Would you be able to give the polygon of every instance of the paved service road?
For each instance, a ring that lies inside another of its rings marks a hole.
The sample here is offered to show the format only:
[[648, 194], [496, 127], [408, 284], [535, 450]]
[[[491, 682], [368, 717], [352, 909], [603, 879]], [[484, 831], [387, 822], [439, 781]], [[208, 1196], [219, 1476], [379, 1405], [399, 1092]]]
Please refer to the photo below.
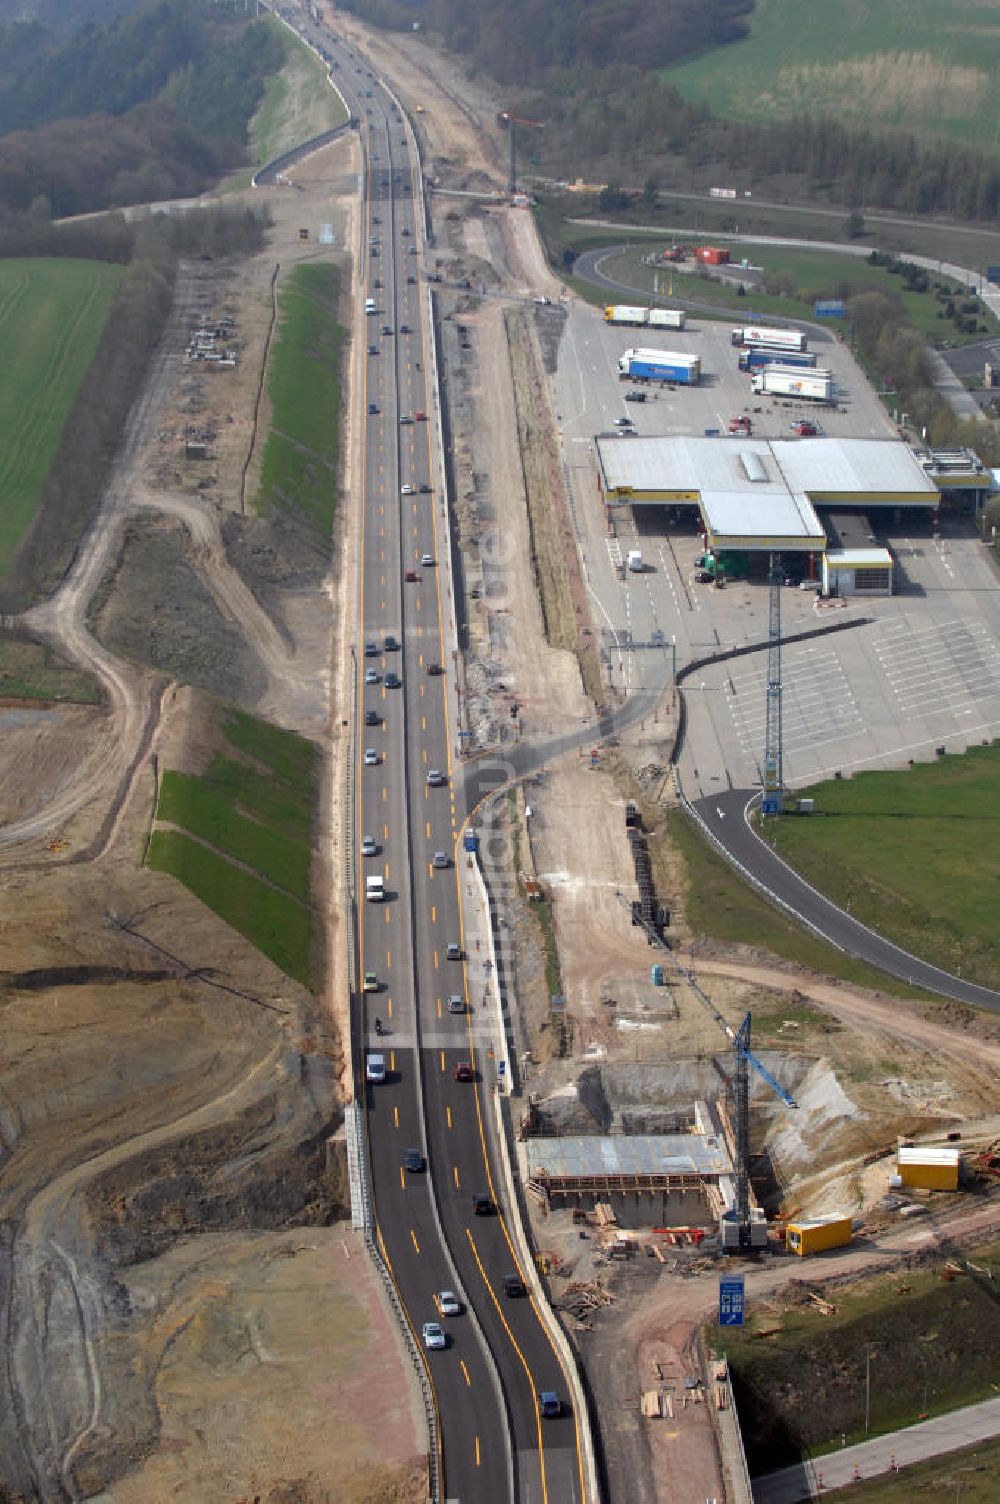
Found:
[[[465, 958], [457, 843], [465, 810], [451, 760], [451, 646], [444, 609], [451, 574], [434, 445], [431, 333], [421, 286], [424, 251], [421, 183], [408, 129], [392, 98], [361, 58], [328, 31], [312, 27], [308, 39], [329, 54], [334, 78], [360, 123], [365, 182], [360, 293], [373, 301], [358, 341], [361, 506], [358, 597], [358, 829], [355, 833], [359, 976], [372, 975], [361, 998], [366, 1056], [383, 1055], [387, 1079], [364, 1087], [378, 1238], [419, 1344], [424, 1323], [437, 1320], [447, 1333], [448, 1347], [424, 1353], [440, 1420], [446, 1500], [576, 1504], [584, 1499], [579, 1441], [565, 1375], [532, 1299], [505, 1298], [502, 1279], [519, 1268], [494, 1159], [492, 1060], [477, 1044], [488, 1025], [472, 1007], [473, 964]], [[543, 1421], [535, 1396], [550, 1389], [561, 1397], [564, 1415]], [[462, 1311], [445, 1317], [437, 1298], [443, 1290], [457, 1293]], [[385, 897], [365, 901], [367, 880], [381, 877]], [[422, 1157], [412, 1169], [403, 1164], [408, 1149]], [[473, 1209], [478, 1196], [488, 1198], [485, 1212]]]
[[825, 938], [845, 952], [929, 992], [980, 1007], [1000, 1012], [1000, 994], [949, 974], [917, 958], [871, 930], [831, 902], [789, 867], [749, 825], [748, 815], [760, 796], [756, 790], [732, 790], [701, 798], [692, 806], [728, 857]]
[[858, 1481], [884, 1477], [897, 1469], [987, 1440], [1000, 1434], [1000, 1398], [993, 1398], [863, 1443], [830, 1453], [815, 1461], [790, 1467], [753, 1480], [753, 1504], [797, 1504]]

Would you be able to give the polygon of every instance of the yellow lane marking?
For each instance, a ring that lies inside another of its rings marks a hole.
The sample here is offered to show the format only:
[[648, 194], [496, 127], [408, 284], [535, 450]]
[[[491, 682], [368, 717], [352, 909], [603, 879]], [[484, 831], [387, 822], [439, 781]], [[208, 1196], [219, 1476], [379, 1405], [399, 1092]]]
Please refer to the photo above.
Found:
[[399, 1126], [399, 1117], [398, 1106], [394, 1106], [393, 1113], [394, 1111], [394, 1126], [397, 1130]]
[[467, 1386], [471, 1388], [471, 1379], [464, 1359], [460, 1359], [460, 1364]]
[[416, 1253], [419, 1255], [420, 1249], [415, 1232], [412, 1228], [410, 1234]]
[[443, 1049], [440, 1052], [440, 1059], [441, 1069], [443, 1073], [446, 1069], [446, 1062], [445, 1053]]
[[405, 1192], [406, 1186], [404, 1172], [402, 1166], [400, 1166], [400, 1179], [401, 1187]]
[[475, 1459], [477, 1468], [481, 1465], [480, 1440], [478, 1434], [475, 1438]]
[[450, 1105], [446, 1109], [446, 1116], [447, 1126], [450, 1130], [452, 1126], [452, 1119]]
[[[537, 1395], [538, 1391], [532, 1372], [512, 1332], [497, 1296], [482, 1264], [474, 1238], [470, 1229], [466, 1228], [467, 1239], [484, 1284], [513, 1348], [519, 1359], [527, 1377], [532, 1393]], [[540, 1410], [536, 1404], [536, 1423], [543, 1504], [547, 1504], [548, 1499], [544, 1450]]]
[[453, 1165], [453, 1176], [455, 1187], [460, 1189], [460, 1181], [458, 1167]]
[[436, 1005], [438, 1018], [442, 1018], [442, 999], [438, 996]]

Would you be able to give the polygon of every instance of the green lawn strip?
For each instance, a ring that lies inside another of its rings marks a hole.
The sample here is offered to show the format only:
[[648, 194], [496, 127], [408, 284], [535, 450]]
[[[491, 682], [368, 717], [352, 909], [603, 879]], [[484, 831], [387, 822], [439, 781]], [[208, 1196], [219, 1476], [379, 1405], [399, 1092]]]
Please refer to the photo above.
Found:
[[191, 892], [268, 957], [289, 976], [308, 987], [311, 982], [310, 969], [311, 911], [289, 895], [272, 887], [177, 831], [156, 831], [150, 842], [148, 864], [153, 868], [170, 874], [183, 883]]
[[157, 821], [178, 825], [224, 853], [239, 860], [305, 903], [309, 902], [310, 882], [310, 852], [308, 844], [302, 844], [241, 814], [217, 791], [200, 779], [168, 770], [163, 776], [157, 810]]
[[1000, 1473], [1000, 1437], [945, 1453], [928, 1461], [901, 1468], [898, 1473], [860, 1482], [838, 1491], [837, 1497], [845, 1504], [919, 1504], [926, 1500], [930, 1504], [997, 1504], [998, 1492], [996, 1480]]
[[768, 835], [784, 858], [831, 899], [898, 944], [937, 965], [991, 987], [1000, 986], [1000, 931], [997, 924], [997, 891], [1000, 886], [1000, 747], [989, 746], [900, 772], [870, 772], [800, 791], [816, 801], [816, 815], [806, 818], [785, 818], [768, 823]]
[[231, 746], [269, 768], [278, 779], [293, 786], [308, 807], [311, 803], [318, 756], [316, 745], [305, 737], [254, 718], [244, 712], [236, 711], [225, 721], [224, 733]]
[[1000, 64], [1000, 32], [990, 23], [992, 11], [965, 0], [943, 7], [938, 0], [906, 0], [905, 5], [888, 0], [839, 0], [836, 6], [810, 6], [804, 19], [801, 0], [756, 0], [748, 39], [715, 48], [662, 74], [685, 98], [703, 103], [715, 115], [758, 122], [818, 115], [875, 130], [901, 128], [925, 137], [944, 137], [968, 146], [994, 147], [1000, 135], [1000, 101], [991, 83]]
[[60, 659], [47, 646], [12, 636], [0, 636], [0, 697], [14, 699], [81, 704], [98, 704], [102, 701], [99, 685], [84, 673]]
[[692, 822], [678, 810], [667, 815], [666, 830], [684, 859], [687, 872], [686, 921], [693, 934], [726, 943], [751, 945], [788, 959], [815, 972], [912, 999], [924, 996], [897, 979], [842, 953], [792, 921], [758, 895], [705, 842]]
[[256, 771], [245, 763], [216, 756], [203, 776], [206, 784], [257, 822], [282, 831], [294, 841], [309, 843], [312, 822], [312, 801], [303, 802], [303, 789], [295, 789], [267, 774]]
[[[963, 1274], [945, 1282], [939, 1269], [890, 1274], [829, 1294], [837, 1309], [827, 1317], [805, 1302], [780, 1316], [752, 1310], [744, 1336], [735, 1339], [715, 1326], [708, 1329], [710, 1345], [726, 1347], [752, 1475], [840, 1448], [843, 1436], [851, 1444], [993, 1396], [996, 1352], [1000, 1337], [1000, 1305], [993, 1296], [1000, 1269], [1000, 1247], [974, 1254], [976, 1265], [993, 1270], [993, 1275]], [[870, 1431], [864, 1429], [865, 1352], [871, 1349]], [[801, 1277], [808, 1280], [810, 1260], [804, 1260]]]
[[100, 341], [108, 307], [123, 272], [120, 266], [75, 259], [0, 260], [0, 331], [5, 355], [0, 365], [0, 513], [0, 574], [4, 573], [34, 517], [57, 448], [63, 425]]
[[338, 447], [341, 392], [340, 370], [343, 334], [336, 317], [340, 275], [333, 265], [297, 267], [280, 292], [278, 336], [273, 347], [268, 372], [268, 391], [271, 407], [271, 425], [264, 450], [259, 501], [264, 510], [277, 506], [305, 511], [318, 526], [327, 527], [332, 520]]

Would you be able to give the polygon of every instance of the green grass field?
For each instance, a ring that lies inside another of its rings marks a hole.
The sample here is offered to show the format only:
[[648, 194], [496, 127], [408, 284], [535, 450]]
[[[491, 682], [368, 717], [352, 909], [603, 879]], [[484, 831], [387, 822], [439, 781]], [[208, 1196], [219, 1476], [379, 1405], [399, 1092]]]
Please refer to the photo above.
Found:
[[[710, 1346], [727, 1350], [752, 1474], [838, 1449], [844, 1436], [848, 1445], [864, 1440], [864, 1379], [866, 1347], [872, 1350], [869, 1436], [877, 1436], [994, 1395], [996, 1343], [1000, 1340], [1000, 1305], [993, 1294], [1000, 1269], [1000, 1247], [973, 1253], [975, 1264], [993, 1274], [966, 1273], [945, 1281], [938, 1268], [883, 1275], [827, 1295], [837, 1308], [828, 1316], [806, 1302], [776, 1317], [773, 1311], [750, 1308], [744, 1336], [709, 1327]], [[802, 1260], [801, 1279], [809, 1279], [810, 1260]]]
[[841, 0], [836, 4], [804, 4], [802, 0], [756, 0], [749, 38], [668, 70], [662, 75], [687, 98], [703, 103], [715, 115], [757, 121], [818, 114], [865, 127], [905, 128], [923, 136], [941, 137], [991, 150], [1000, 140], [1000, 95], [993, 84], [1000, 61], [1000, 29], [995, 4], [977, 0]]
[[[818, 973], [909, 998], [923, 996], [899, 981], [835, 949], [789, 919], [753, 891], [704, 841], [688, 817], [677, 811], [668, 813], [664, 828], [684, 860], [687, 878], [684, 915], [693, 935], [732, 944], [749, 945], [785, 958]], [[784, 1004], [781, 1019], [796, 1016]]]
[[0, 259], [0, 342], [3, 352], [0, 374], [0, 575], [4, 575], [35, 514], [66, 418], [98, 346], [109, 304], [122, 275], [122, 267], [76, 259]]
[[236, 712], [226, 723], [225, 735], [233, 756], [216, 755], [203, 775], [197, 777], [170, 771], [163, 773], [156, 821], [182, 828], [155, 830], [150, 845], [149, 866], [172, 874], [290, 976], [308, 986], [311, 980], [314, 943], [310, 897], [311, 832], [317, 773], [315, 747], [302, 738]]
[[990, 746], [900, 772], [868, 772], [798, 792], [816, 799], [816, 815], [808, 818], [787, 817], [768, 825], [781, 855], [835, 901], [897, 943], [946, 970], [994, 988], [1000, 987], [1000, 928], [997, 923], [997, 892], [1000, 887], [1000, 746]]
[[276, 509], [298, 511], [326, 535], [333, 519], [340, 426], [342, 331], [336, 317], [340, 283], [338, 268], [328, 265], [299, 266], [284, 284], [280, 294], [278, 333], [270, 357], [267, 388], [271, 406], [271, 422], [263, 456], [258, 506], [266, 513]]

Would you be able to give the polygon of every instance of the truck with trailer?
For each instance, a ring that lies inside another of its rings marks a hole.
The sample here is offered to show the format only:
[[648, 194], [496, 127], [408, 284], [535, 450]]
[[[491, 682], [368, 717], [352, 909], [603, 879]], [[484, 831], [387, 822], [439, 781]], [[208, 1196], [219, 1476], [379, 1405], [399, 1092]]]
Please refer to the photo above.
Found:
[[828, 404], [832, 399], [832, 379], [830, 371], [819, 369], [807, 370], [781, 365], [770, 365], [754, 373], [751, 378], [754, 395], [779, 396]]
[[807, 335], [799, 329], [756, 326], [744, 326], [731, 329], [731, 342], [733, 346], [745, 348], [765, 348], [801, 351], [807, 348]]
[[604, 321], [610, 324], [667, 328], [679, 330], [684, 328], [686, 320], [683, 310], [641, 307], [629, 305], [610, 305], [604, 308]]
[[740, 351], [738, 363], [741, 372], [752, 372], [768, 365], [781, 364], [803, 368], [814, 368], [818, 360], [816, 354], [807, 350], [801, 351], [766, 349], [761, 346]]
[[700, 379], [701, 365], [699, 356], [667, 351], [637, 348], [632, 348], [625, 351], [619, 359], [618, 366], [620, 379], [638, 382], [650, 381], [683, 385], [697, 385]]

